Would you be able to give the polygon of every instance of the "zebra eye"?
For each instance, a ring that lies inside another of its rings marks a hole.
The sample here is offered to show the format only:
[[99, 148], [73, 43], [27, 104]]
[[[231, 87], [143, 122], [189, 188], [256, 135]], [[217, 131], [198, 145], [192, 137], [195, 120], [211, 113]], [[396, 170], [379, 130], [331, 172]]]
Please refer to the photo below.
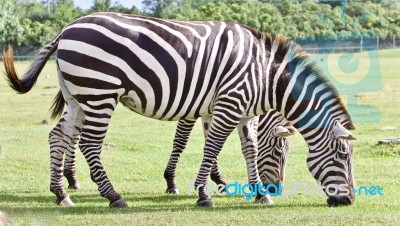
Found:
[[339, 152], [337, 152], [338, 157], [343, 160], [347, 159], [347, 153]]

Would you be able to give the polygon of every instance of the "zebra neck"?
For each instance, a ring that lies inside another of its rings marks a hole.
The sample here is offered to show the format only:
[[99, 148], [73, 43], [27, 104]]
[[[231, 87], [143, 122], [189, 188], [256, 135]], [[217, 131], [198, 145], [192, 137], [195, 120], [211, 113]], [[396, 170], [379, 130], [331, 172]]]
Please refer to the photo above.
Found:
[[270, 108], [277, 110], [301, 133], [306, 140], [312, 144], [316, 134], [325, 134], [332, 126], [335, 121], [339, 121], [343, 125], [351, 122], [350, 117], [343, 103], [340, 98], [336, 89], [332, 86], [313, 61], [312, 61], [303, 52], [299, 51], [299, 47], [293, 42], [279, 42], [279, 38], [272, 43], [270, 54], [267, 66], [268, 86], [268, 99]]

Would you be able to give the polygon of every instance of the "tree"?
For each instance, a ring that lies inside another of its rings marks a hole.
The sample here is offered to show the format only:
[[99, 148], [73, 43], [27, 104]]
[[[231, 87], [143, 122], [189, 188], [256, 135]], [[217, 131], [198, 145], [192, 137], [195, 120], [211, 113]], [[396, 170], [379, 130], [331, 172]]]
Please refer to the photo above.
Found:
[[74, 6], [74, 4], [73, 0], [58, 0], [56, 5], [55, 8], [54, 13], [52, 16], [52, 20], [54, 23], [53, 25], [56, 30], [60, 30], [67, 24], [71, 22], [82, 15], [82, 12]]
[[17, 11], [20, 18], [28, 18], [32, 21], [44, 22], [44, 21], [52, 19], [51, 18], [51, 14], [48, 12], [46, 4], [40, 2], [34, 1], [23, 1], [25, 2], [21, 2], [15, 7], [19, 7]]
[[1, 0], [0, 3], [1, 18], [0, 19], [0, 43], [3, 45], [18, 45], [22, 42], [24, 38], [22, 32], [23, 34], [23, 28], [20, 23], [17, 14], [15, 4], [15, 2], [10, 0]]
[[173, 4], [175, 4], [177, 3], [173, 1], [175, 0], [144, 0], [142, 1], [143, 9], [144, 13], [146, 13], [152, 16], [157, 17], [162, 17], [164, 10], [169, 7]]
[[259, 11], [258, 20], [260, 24], [260, 30], [273, 34], [283, 34], [283, 31], [285, 27], [284, 19], [283, 18], [277, 7], [271, 4], [267, 3], [264, 4], [263, 4], [259, 7]]
[[[239, 23], [276, 35], [285, 35], [292, 39], [329, 39], [383, 37], [400, 36], [400, 4], [396, 4], [398, 0], [344, 1], [337, 5], [338, 1], [328, 1], [332, 4], [322, 4], [322, 0], [318, 3], [314, 0], [210, 0], [143, 0], [145, 14], [156, 17], [183, 20], [214, 20]], [[93, 6], [88, 10], [83, 10], [73, 5], [73, 0], [0, 0], [0, 45], [10, 44], [28, 46], [36, 48], [48, 42], [67, 24], [79, 17], [96, 11], [110, 11], [131, 14], [143, 14], [137, 7], [126, 8], [115, 0], [93, 0]]]
[[140, 14], [140, 10], [139, 10], [134, 6], [131, 7], [133, 8], [127, 8], [122, 5], [117, 1], [114, 2], [110, 0], [94, 0], [93, 5], [89, 10], [88, 13], [99, 12], [116, 12], [128, 14]]
[[118, 2], [116, 2], [110, 7], [109, 11], [113, 12], [117, 12], [127, 14], [140, 15], [141, 13], [139, 9], [135, 6], [133, 6], [130, 8], [125, 7]]
[[109, 10], [111, 6], [111, 0], [94, 0], [93, 5], [89, 10], [89, 11], [94, 12], [102, 12], [109, 11]]

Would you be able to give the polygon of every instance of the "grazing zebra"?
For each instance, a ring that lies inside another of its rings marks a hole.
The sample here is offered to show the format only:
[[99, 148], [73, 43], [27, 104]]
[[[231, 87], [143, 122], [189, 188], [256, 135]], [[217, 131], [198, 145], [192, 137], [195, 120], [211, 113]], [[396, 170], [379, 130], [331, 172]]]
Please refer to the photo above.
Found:
[[[289, 143], [286, 138], [294, 133], [295, 129], [290, 124], [280, 113], [273, 110], [269, 110], [268, 113], [259, 117], [258, 126], [256, 126], [256, 130], [258, 139], [258, 144], [259, 151], [257, 161], [258, 169], [261, 181], [265, 185], [283, 183], [284, 179], [286, 161], [289, 149]], [[195, 124], [196, 120], [180, 120], [178, 124], [173, 144], [173, 149], [167, 166], [164, 172], [164, 177], [167, 183], [166, 193], [179, 194], [179, 191], [175, 182], [175, 170], [181, 154], [185, 148], [190, 134]], [[226, 183], [222, 176], [218, 166], [218, 161], [216, 160], [212, 166], [210, 175], [212, 180], [218, 185], [226, 186]], [[206, 122], [203, 126], [204, 132], [204, 136], [206, 136], [208, 126]]]
[[101, 148], [111, 116], [117, 104], [121, 102], [130, 109], [144, 116], [161, 120], [173, 120], [203, 118], [209, 126], [204, 147], [204, 156], [194, 185], [199, 191], [198, 206], [214, 206], [210, 196], [204, 191], [211, 168], [229, 134], [237, 127], [246, 147], [243, 153], [246, 161], [249, 184], [259, 184], [260, 180], [257, 168], [257, 150], [255, 133], [249, 132], [253, 125], [253, 117], [264, 114], [270, 109], [275, 109], [288, 119], [304, 138], [309, 148], [307, 166], [314, 177], [325, 189], [329, 205], [351, 205], [355, 198], [351, 191], [354, 185], [352, 168], [353, 150], [349, 140], [354, 139], [348, 129], [355, 129], [348, 112], [335, 89], [296, 44], [281, 37], [273, 37], [237, 24], [220, 22], [182, 22], [113, 13], [96, 13], [78, 19], [66, 26], [54, 40], [42, 48], [22, 78], [18, 77], [14, 67], [12, 51], [8, 50], [3, 56], [8, 82], [18, 93], [26, 93], [32, 88], [50, 55], [57, 50], [57, 67], [61, 91], [57, 94], [53, 106], [53, 116], [62, 114], [66, 102], [66, 111], [49, 136], [51, 163], [51, 177], [50, 190], [56, 195], [58, 204], [73, 205], [63, 186], [62, 158], [67, 149], [73, 147], [79, 137], [78, 144], [89, 165], [92, 180], [97, 184], [100, 194], [110, 200], [110, 207], [127, 207], [125, 201], [114, 189], [100, 161]]

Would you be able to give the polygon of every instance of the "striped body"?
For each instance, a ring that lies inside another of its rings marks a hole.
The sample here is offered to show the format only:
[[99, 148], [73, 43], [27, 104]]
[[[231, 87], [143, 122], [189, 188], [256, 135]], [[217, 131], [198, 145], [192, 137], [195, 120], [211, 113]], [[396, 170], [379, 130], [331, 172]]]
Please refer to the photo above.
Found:
[[[32, 88], [40, 72], [50, 55], [56, 50], [61, 92], [57, 95], [53, 107], [53, 116], [62, 112], [65, 102], [67, 106], [65, 113], [49, 136], [51, 163], [51, 191], [57, 195], [57, 203], [68, 205], [72, 203], [63, 187], [63, 156], [66, 151], [79, 146], [89, 165], [92, 180], [97, 184], [101, 195], [109, 199], [111, 207], [123, 207], [127, 205], [114, 189], [100, 161], [101, 146], [105, 137], [112, 113], [119, 101], [137, 113], [159, 120], [191, 120], [201, 117], [208, 126], [202, 163], [195, 184], [199, 189], [198, 206], [212, 206], [211, 198], [203, 191], [212, 167], [227, 137], [237, 126], [247, 167], [249, 185], [260, 182], [257, 166], [257, 135], [254, 131], [256, 120], [252, 117], [264, 114], [270, 109], [278, 110], [302, 135], [309, 146], [307, 165], [314, 178], [323, 185], [345, 186], [344, 190], [333, 194], [326, 189], [329, 205], [351, 204], [355, 200], [350, 192], [354, 185], [352, 170], [352, 147], [348, 140], [354, 139], [348, 129], [354, 129], [350, 116], [341, 101], [336, 90], [296, 44], [279, 37], [273, 37], [236, 24], [219, 22], [182, 22], [109, 13], [98, 13], [81, 18], [66, 26], [54, 40], [42, 48], [21, 80], [13, 68], [12, 51], [4, 54], [6, 75], [11, 86], [20, 93], [26, 93]], [[256, 199], [263, 200], [266, 194], [259, 194]]]
[[[250, 31], [234, 24], [199, 22], [174, 22], [156, 19], [113, 14], [94, 14], [78, 20], [66, 27], [62, 32], [58, 46], [57, 62], [65, 80], [65, 84], [72, 95], [102, 95], [102, 100], [93, 100], [89, 103], [95, 105], [111, 105], [110, 108], [114, 108], [115, 100], [120, 101], [126, 106], [136, 112], [145, 116], [161, 120], [193, 119], [199, 117], [210, 115], [216, 102], [226, 102], [225, 98], [230, 96], [227, 88], [236, 90], [243, 89], [244, 94], [248, 95], [246, 102], [249, 102], [240, 117], [253, 117], [255, 112], [262, 112], [255, 106], [260, 106], [262, 99], [256, 99], [244, 87], [253, 87], [262, 84], [258, 74], [265, 69], [263, 63], [267, 60], [261, 57], [255, 59], [257, 50], [260, 54], [262, 50], [262, 43], [253, 36]], [[102, 69], [98, 70], [98, 64], [102, 64]], [[258, 41], [258, 45], [253, 44]]]

